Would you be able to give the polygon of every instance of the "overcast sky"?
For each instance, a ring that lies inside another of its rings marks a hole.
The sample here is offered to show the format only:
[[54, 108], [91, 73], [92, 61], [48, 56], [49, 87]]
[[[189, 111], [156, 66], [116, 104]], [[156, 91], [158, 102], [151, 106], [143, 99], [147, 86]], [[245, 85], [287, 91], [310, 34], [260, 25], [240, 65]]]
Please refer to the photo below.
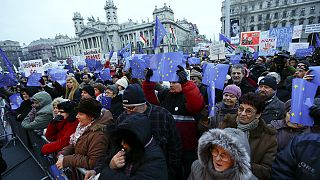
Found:
[[[53, 38], [57, 34], [66, 34], [70, 37], [74, 37], [74, 27], [72, 19], [74, 12], [80, 12], [84, 18], [86, 23], [89, 16], [99, 17], [100, 21], [106, 22], [104, 7], [106, 0], [1, 0], [0, 9], [0, 41], [9, 40], [19, 41], [21, 46], [24, 42], [28, 45], [31, 41], [41, 38]], [[206, 35], [208, 39], [213, 38], [214, 34], [218, 38], [218, 34], [222, 25], [220, 21], [222, 0], [199, 0], [195, 1], [177, 0], [113, 0], [118, 9], [118, 19], [119, 23], [125, 22], [129, 19], [140, 22], [148, 18], [152, 21], [152, 13], [156, 5], [159, 9], [165, 3], [173, 9], [175, 20], [185, 18], [190, 22], [197, 24], [200, 34]]]

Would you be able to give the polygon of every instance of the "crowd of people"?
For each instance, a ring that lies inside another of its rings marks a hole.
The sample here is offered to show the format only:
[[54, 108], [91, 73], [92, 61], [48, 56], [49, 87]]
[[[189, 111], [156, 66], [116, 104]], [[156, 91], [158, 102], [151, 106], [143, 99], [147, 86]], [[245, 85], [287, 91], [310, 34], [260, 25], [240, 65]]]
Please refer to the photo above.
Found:
[[[311, 66], [317, 65], [305, 58], [300, 60], [281, 54], [271, 57], [260, 57], [256, 60], [247, 57], [238, 63], [230, 66], [223, 90], [215, 89], [215, 97], [214, 116], [209, 116], [207, 86], [202, 83], [205, 64], [209, 62], [204, 57], [200, 65], [187, 64], [186, 68], [179, 66], [176, 73], [180, 80], [169, 83], [149, 81], [154, 73], [151, 69], [144, 69], [145, 79], [132, 78], [131, 70], [125, 71], [120, 67], [111, 69], [112, 80], [103, 81], [86, 68], [68, 74], [65, 85], [60, 84], [47, 75], [42, 76], [42, 85], [38, 87], [28, 87], [26, 78], [18, 75], [19, 81], [18, 86], [0, 88], [0, 95], [8, 101], [10, 95], [20, 93], [23, 101], [18, 109], [8, 111], [7, 115], [13, 116], [26, 130], [40, 130], [50, 143], [45, 144], [41, 149], [43, 156], [56, 152], [58, 160], [55, 165], [60, 169], [71, 167], [81, 167], [86, 169], [86, 179], [100, 174], [99, 179], [170, 179], [174, 180], [223, 179], [320, 179], [320, 173], [320, 127], [320, 91], [316, 93], [314, 104], [308, 111], [314, 122], [313, 127], [290, 122], [292, 81], [295, 78], [302, 78], [309, 81], [315, 77], [309, 75]], [[104, 108], [101, 96], [111, 97], [111, 105]], [[220, 60], [218, 63], [230, 64], [228, 60]], [[189, 77], [186, 70], [190, 70]]]

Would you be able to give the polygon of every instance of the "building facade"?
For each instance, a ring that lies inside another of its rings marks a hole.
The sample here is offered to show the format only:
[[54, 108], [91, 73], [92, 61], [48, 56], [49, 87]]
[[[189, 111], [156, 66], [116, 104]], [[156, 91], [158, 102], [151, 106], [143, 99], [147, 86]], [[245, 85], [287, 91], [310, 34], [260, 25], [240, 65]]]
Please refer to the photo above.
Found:
[[[320, 0], [230, 0], [230, 22], [238, 22], [239, 26], [239, 30], [242, 32], [253, 31], [265, 31], [274, 28], [294, 26], [299, 25], [303, 25], [303, 32], [306, 25], [311, 24], [315, 24], [320, 23]], [[222, 12], [221, 23], [222, 21], [222, 27], [221, 32], [225, 34], [225, 1], [223, 1], [221, 10]], [[301, 41], [306, 41], [311, 38], [309, 34], [302, 33]]]
[[[146, 43], [143, 49], [145, 53], [153, 53], [154, 28], [156, 15], [166, 29], [168, 33], [164, 39], [160, 46], [160, 52], [164, 52], [177, 50], [179, 46], [179, 50], [191, 52], [192, 47], [196, 44], [195, 39], [200, 36], [196, 25], [189, 22], [185, 19], [181, 20], [174, 20], [174, 13], [170, 6], [165, 5], [161, 8], [155, 7], [152, 20], [142, 20], [142, 22], [135, 22], [131, 19], [123, 23], [118, 23], [117, 8], [112, 0], [107, 0], [104, 8], [106, 15], [106, 22], [99, 21], [99, 18], [89, 17], [86, 26], [84, 23], [84, 19], [80, 13], [76, 12], [72, 19], [74, 23], [76, 38], [56, 37], [56, 40], [61, 39], [55, 43], [55, 51], [59, 59], [63, 59], [75, 56], [85, 56], [85, 58], [93, 59], [101, 59], [112, 50], [116, 52], [124, 47], [129, 43], [131, 43], [132, 51], [138, 52], [137, 42], [140, 41], [140, 36], [142, 36], [146, 39]], [[177, 42], [174, 42], [169, 34], [171, 26], [176, 35]]]
[[47, 60], [55, 60], [57, 59], [55, 50], [54, 46], [56, 42], [55, 39], [49, 39], [51, 38], [45, 39], [41, 38], [38, 40], [33, 41], [27, 46], [28, 52], [25, 58], [27, 60], [38, 59], [42, 59], [44, 64], [45, 63], [49, 61]]
[[[18, 41], [4, 40], [6, 41], [0, 41], [0, 47], [3, 51], [6, 56], [12, 63], [13, 64], [17, 67], [19, 67], [19, 59], [23, 60], [23, 56], [22, 49]], [[0, 56], [1, 62], [0, 60], [0, 65], [3, 70], [4, 66], [5, 68], [4, 63], [2, 59], [2, 56]]]

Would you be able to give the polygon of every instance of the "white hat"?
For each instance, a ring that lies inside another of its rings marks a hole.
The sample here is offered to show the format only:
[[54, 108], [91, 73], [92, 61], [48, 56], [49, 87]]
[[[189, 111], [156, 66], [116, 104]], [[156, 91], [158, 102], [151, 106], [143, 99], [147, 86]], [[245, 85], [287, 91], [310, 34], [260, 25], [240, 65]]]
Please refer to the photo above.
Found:
[[126, 78], [123, 77], [119, 79], [116, 83], [116, 84], [121, 86], [125, 88], [127, 88], [128, 84], [128, 80], [127, 82]]

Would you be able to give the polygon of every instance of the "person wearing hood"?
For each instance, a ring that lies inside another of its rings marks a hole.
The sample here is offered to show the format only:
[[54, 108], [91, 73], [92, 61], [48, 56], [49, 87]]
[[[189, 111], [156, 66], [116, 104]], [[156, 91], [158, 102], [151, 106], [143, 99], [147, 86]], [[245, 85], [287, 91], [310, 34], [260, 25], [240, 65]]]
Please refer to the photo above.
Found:
[[116, 154], [112, 158], [110, 162], [103, 170], [101, 174], [99, 179], [115, 179], [119, 180], [124, 179], [151, 179], [168, 180], [168, 175], [166, 161], [163, 153], [161, 149], [154, 139], [152, 135], [151, 129], [151, 125], [150, 121], [147, 116], [141, 113], [133, 113], [135, 114], [128, 115], [126, 119], [116, 126], [115, 130], [109, 131], [110, 137], [113, 141]]
[[53, 109], [51, 104], [52, 100], [50, 95], [46, 92], [42, 91], [37, 93], [31, 97], [32, 107], [31, 111], [28, 114], [24, 119], [21, 124], [24, 129], [43, 129], [47, 127], [49, 123], [53, 118]]
[[44, 145], [41, 150], [42, 154], [47, 154], [60, 151], [61, 150], [66, 146], [69, 145], [70, 135], [74, 133], [78, 124], [78, 122], [76, 118], [77, 113], [75, 109], [76, 105], [78, 105], [74, 102], [69, 100], [64, 100], [64, 101], [58, 104], [57, 105], [58, 114], [49, 124], [47, 129], [45, 133], [45, 137], [51, 142]]
[[240, 130], [232, 128], [227, 128], [225, 129], [212, 129], [204, 133], [199, 140], [198, 149], [198, 159], [192, 165], [191, 172], [189, 176], [188, 180], [202, 180], [217, 179], [215, 180], [224, 179], [241, 180], [258, 179], [251, 173], [250, 156], [250, 146], [248, 140], [243, 132]]
[[105, 130], [107, 125], [113, 123], [111, 113], [107, 110], [101, 111], [102, 107], [100, 103], [96, 100], [92, 98], [85, 98], [81, 99], [76, 109], [78, 113], [76, 117], [79, 122], [76, 130], [70, 137], [69, 145], [63, 148], [56, 164], [59, 169], [67, 167], [81, 167], [87, 169], [92, 169], [98, 160], [103, 159], [106, 155], [108, 147], [108, 139], [105, 135]]

